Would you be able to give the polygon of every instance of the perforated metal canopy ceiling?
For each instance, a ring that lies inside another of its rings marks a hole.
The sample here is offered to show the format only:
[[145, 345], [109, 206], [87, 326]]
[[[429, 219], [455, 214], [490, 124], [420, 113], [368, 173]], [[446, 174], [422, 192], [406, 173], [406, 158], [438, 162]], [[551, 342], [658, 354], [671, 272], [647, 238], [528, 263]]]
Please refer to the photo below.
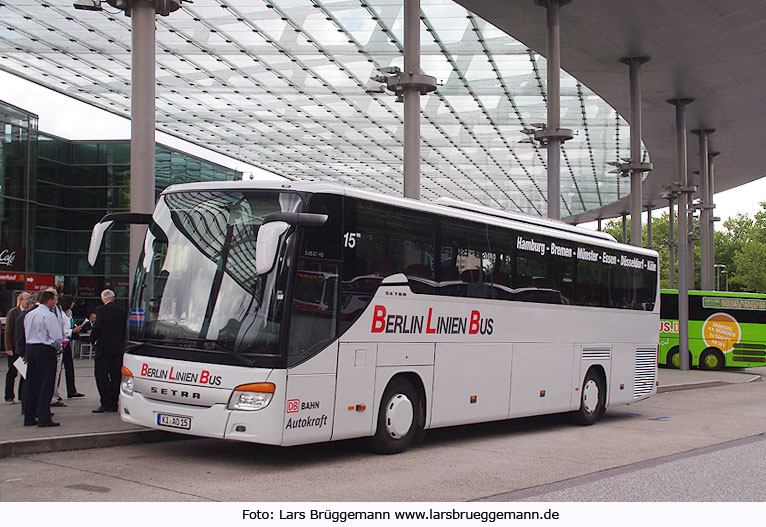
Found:
[[[400, 196], [403, 174], [403, 106], [393, 95], [375, 92], [380, 85], [369, 79], [388, 66], [403, 66], [403, 0], [197, 0], [167, 17], [157, 17], [157, 129], [293, 179], [331, 180]], [[546, 121], [545, 58], [450, 0], [421, 0], [421, 68], [440, 82], [435, 92], [422, 98], [421, 195], [426, 200], [448, 195], [461, 200], [542, 215], [547, 211], [545, 150], [526, 141], [522, 130]], [[106, 6], [103, 12], [75, 11], [70, 0], [0, 0], [0, 68], [128, 117], [130, 106], [130, 19]], [[612, 173], [607, 163], [629, 155], [629, 128], [623, 118], [580, 82], [562, 71], [562, 127], [574, 129], [577, 135], [562, 148], [562, 216], [578, 215], [616, 201], [629, 193], [629, 182]]]

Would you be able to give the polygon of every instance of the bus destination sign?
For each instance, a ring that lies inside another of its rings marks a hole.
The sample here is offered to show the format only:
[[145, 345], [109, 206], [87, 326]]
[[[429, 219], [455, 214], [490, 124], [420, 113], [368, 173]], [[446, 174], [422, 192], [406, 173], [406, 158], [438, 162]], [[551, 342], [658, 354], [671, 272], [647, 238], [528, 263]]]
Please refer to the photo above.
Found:
[[762, 299], [732, 298], [720, 297], [703, 297], [703, 307], [713, 309], [753, 310], [766, 311], [766, 300]]

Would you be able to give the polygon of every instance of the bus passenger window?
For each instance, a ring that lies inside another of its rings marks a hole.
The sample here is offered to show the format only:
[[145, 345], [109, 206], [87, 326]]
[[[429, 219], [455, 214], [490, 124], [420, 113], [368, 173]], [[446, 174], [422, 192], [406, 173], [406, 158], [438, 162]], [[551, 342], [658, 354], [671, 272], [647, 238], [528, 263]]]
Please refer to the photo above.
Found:
[[434, 256], [436, 221], [433, 216], [416, 211], [347, 197], [344, 204], [344, 220], [343, 229], [346, 241], [343, 250], [343, 268], [341, 282], [341, 312], [340, 317], [341, 331], [347, 329], [367, 307], [381, 281], [385, 278], [397, 273], [403, 273], [407, 275], [411, 289], [417, 293], [433, 294], [435, 275]]

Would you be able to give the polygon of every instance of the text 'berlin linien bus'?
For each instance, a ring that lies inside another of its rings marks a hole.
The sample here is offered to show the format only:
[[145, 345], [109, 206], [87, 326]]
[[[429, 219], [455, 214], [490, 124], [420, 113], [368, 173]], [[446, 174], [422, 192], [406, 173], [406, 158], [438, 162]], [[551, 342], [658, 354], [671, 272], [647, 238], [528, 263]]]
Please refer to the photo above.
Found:
[[382, 195], [338, 185], [318, 183], [225, 182], [173, 186], [162, 192], [153, 215], [108, 215], [94, 230], [89, 259], [95, 262], [104, 232], [113, 223], [138, 221], [149, 225], [136, 275], [130, 306], [130, 339], [124, 362], [120, 415], [125, 422], [194, 435], [288, 446], [369, 436], [375, 450], [388, 453], [405, 450], [425, 429], [567, 411], [581, 424], [593, 424], [610, 404], [632, 403], [656, 392], [659, 298], [657, 252], [616, 243], [611, 236], [544, 219], [446, 200], [430, 203]]

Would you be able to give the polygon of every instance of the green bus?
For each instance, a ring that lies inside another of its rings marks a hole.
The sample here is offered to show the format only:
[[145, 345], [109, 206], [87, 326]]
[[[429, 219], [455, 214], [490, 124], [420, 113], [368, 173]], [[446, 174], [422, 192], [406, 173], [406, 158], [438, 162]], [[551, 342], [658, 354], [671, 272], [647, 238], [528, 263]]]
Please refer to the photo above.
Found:
[[[766, 294], [752, 293], [708, 291], [689, 291], [689, 343], [690, 365], [709, 370], [719, 370], [725, 367], [753, 367], [766, 365]], [[660, 334], [658, 360], [660, 365], [675, 368], [679, 368], [679, 335], [678, 290], [662, 289], [661, 293]]]

